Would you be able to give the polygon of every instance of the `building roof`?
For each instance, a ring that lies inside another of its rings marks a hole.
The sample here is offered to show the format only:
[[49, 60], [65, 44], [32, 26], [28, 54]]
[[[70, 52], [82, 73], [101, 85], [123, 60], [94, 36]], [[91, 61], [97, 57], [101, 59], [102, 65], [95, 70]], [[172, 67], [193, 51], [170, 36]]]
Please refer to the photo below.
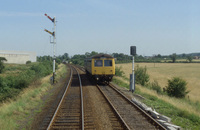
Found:
[[106, 54], [98, 54], [94, 56], [91, 57], [94, 58], [114, 58], [110, 55]]

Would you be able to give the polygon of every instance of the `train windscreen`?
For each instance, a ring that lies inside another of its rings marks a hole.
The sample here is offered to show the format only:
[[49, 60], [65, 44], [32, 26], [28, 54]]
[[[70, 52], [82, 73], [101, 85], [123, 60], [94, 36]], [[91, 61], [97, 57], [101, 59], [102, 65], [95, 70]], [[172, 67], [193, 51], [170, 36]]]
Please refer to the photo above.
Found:
[[96, 60], [94, 61], [95, 63], [95, 67], [102, 67], [103, 63], [102, 64], [102, 60]]
[[112, 66], [112, 60], [104, 60], [104, 66]]

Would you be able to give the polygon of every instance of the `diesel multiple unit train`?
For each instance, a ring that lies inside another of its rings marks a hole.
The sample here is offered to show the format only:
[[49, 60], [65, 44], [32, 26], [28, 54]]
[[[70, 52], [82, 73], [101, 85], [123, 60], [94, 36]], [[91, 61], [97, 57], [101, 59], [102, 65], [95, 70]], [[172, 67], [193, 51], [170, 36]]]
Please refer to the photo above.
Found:
[[86, 73], [90, 75], [94, 78], [99, 82], [109, 82], [113, 79], [112, 78], [115, 74], [115, 61], [113, 57], [107, 54], [99, 54], [92, 57], [88, 58], [85, 59], [85, 67]]

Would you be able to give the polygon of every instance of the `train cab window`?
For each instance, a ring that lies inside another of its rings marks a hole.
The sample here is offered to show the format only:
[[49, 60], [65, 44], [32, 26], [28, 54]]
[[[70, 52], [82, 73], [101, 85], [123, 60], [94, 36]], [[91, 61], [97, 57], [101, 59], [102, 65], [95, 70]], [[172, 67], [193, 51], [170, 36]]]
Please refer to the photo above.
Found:
[[104, 60], [104, 66], [112, 66], [112, 60]]
[[101, 67], [102, 65], [102, 60], [97, 60], [93, 61], [95, 62], [95, 67]]

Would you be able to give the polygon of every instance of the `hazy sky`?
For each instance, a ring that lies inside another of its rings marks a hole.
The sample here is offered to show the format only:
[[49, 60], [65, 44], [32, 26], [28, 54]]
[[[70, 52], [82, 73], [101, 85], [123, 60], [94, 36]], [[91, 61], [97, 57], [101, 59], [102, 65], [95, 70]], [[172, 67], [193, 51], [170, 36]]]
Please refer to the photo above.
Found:
[[178, 54], [196, 52], [200, 52], [200, 0], [0, 0], [0, 50], [32, 51], [37, 53], [37, 55], [53, 55], [53, 46], [50, 42], [50, 34], [44, 31], [45, 28], [53, 32], [53, 23], [43, 15], [46, 13], [52, 17], [56, 17], [57, 24], [56, 35], [57, 38], [56, 55], [60, 55], [67, 53], [71, 56], [75, 54], [82, 54], [93, 51], [108, 53], [121, 53], [130, 54], [130, 46], [137, 46], [137, 54], [146, 56], [150, 56], [155, 54], [168, 55], [174, 53]]

